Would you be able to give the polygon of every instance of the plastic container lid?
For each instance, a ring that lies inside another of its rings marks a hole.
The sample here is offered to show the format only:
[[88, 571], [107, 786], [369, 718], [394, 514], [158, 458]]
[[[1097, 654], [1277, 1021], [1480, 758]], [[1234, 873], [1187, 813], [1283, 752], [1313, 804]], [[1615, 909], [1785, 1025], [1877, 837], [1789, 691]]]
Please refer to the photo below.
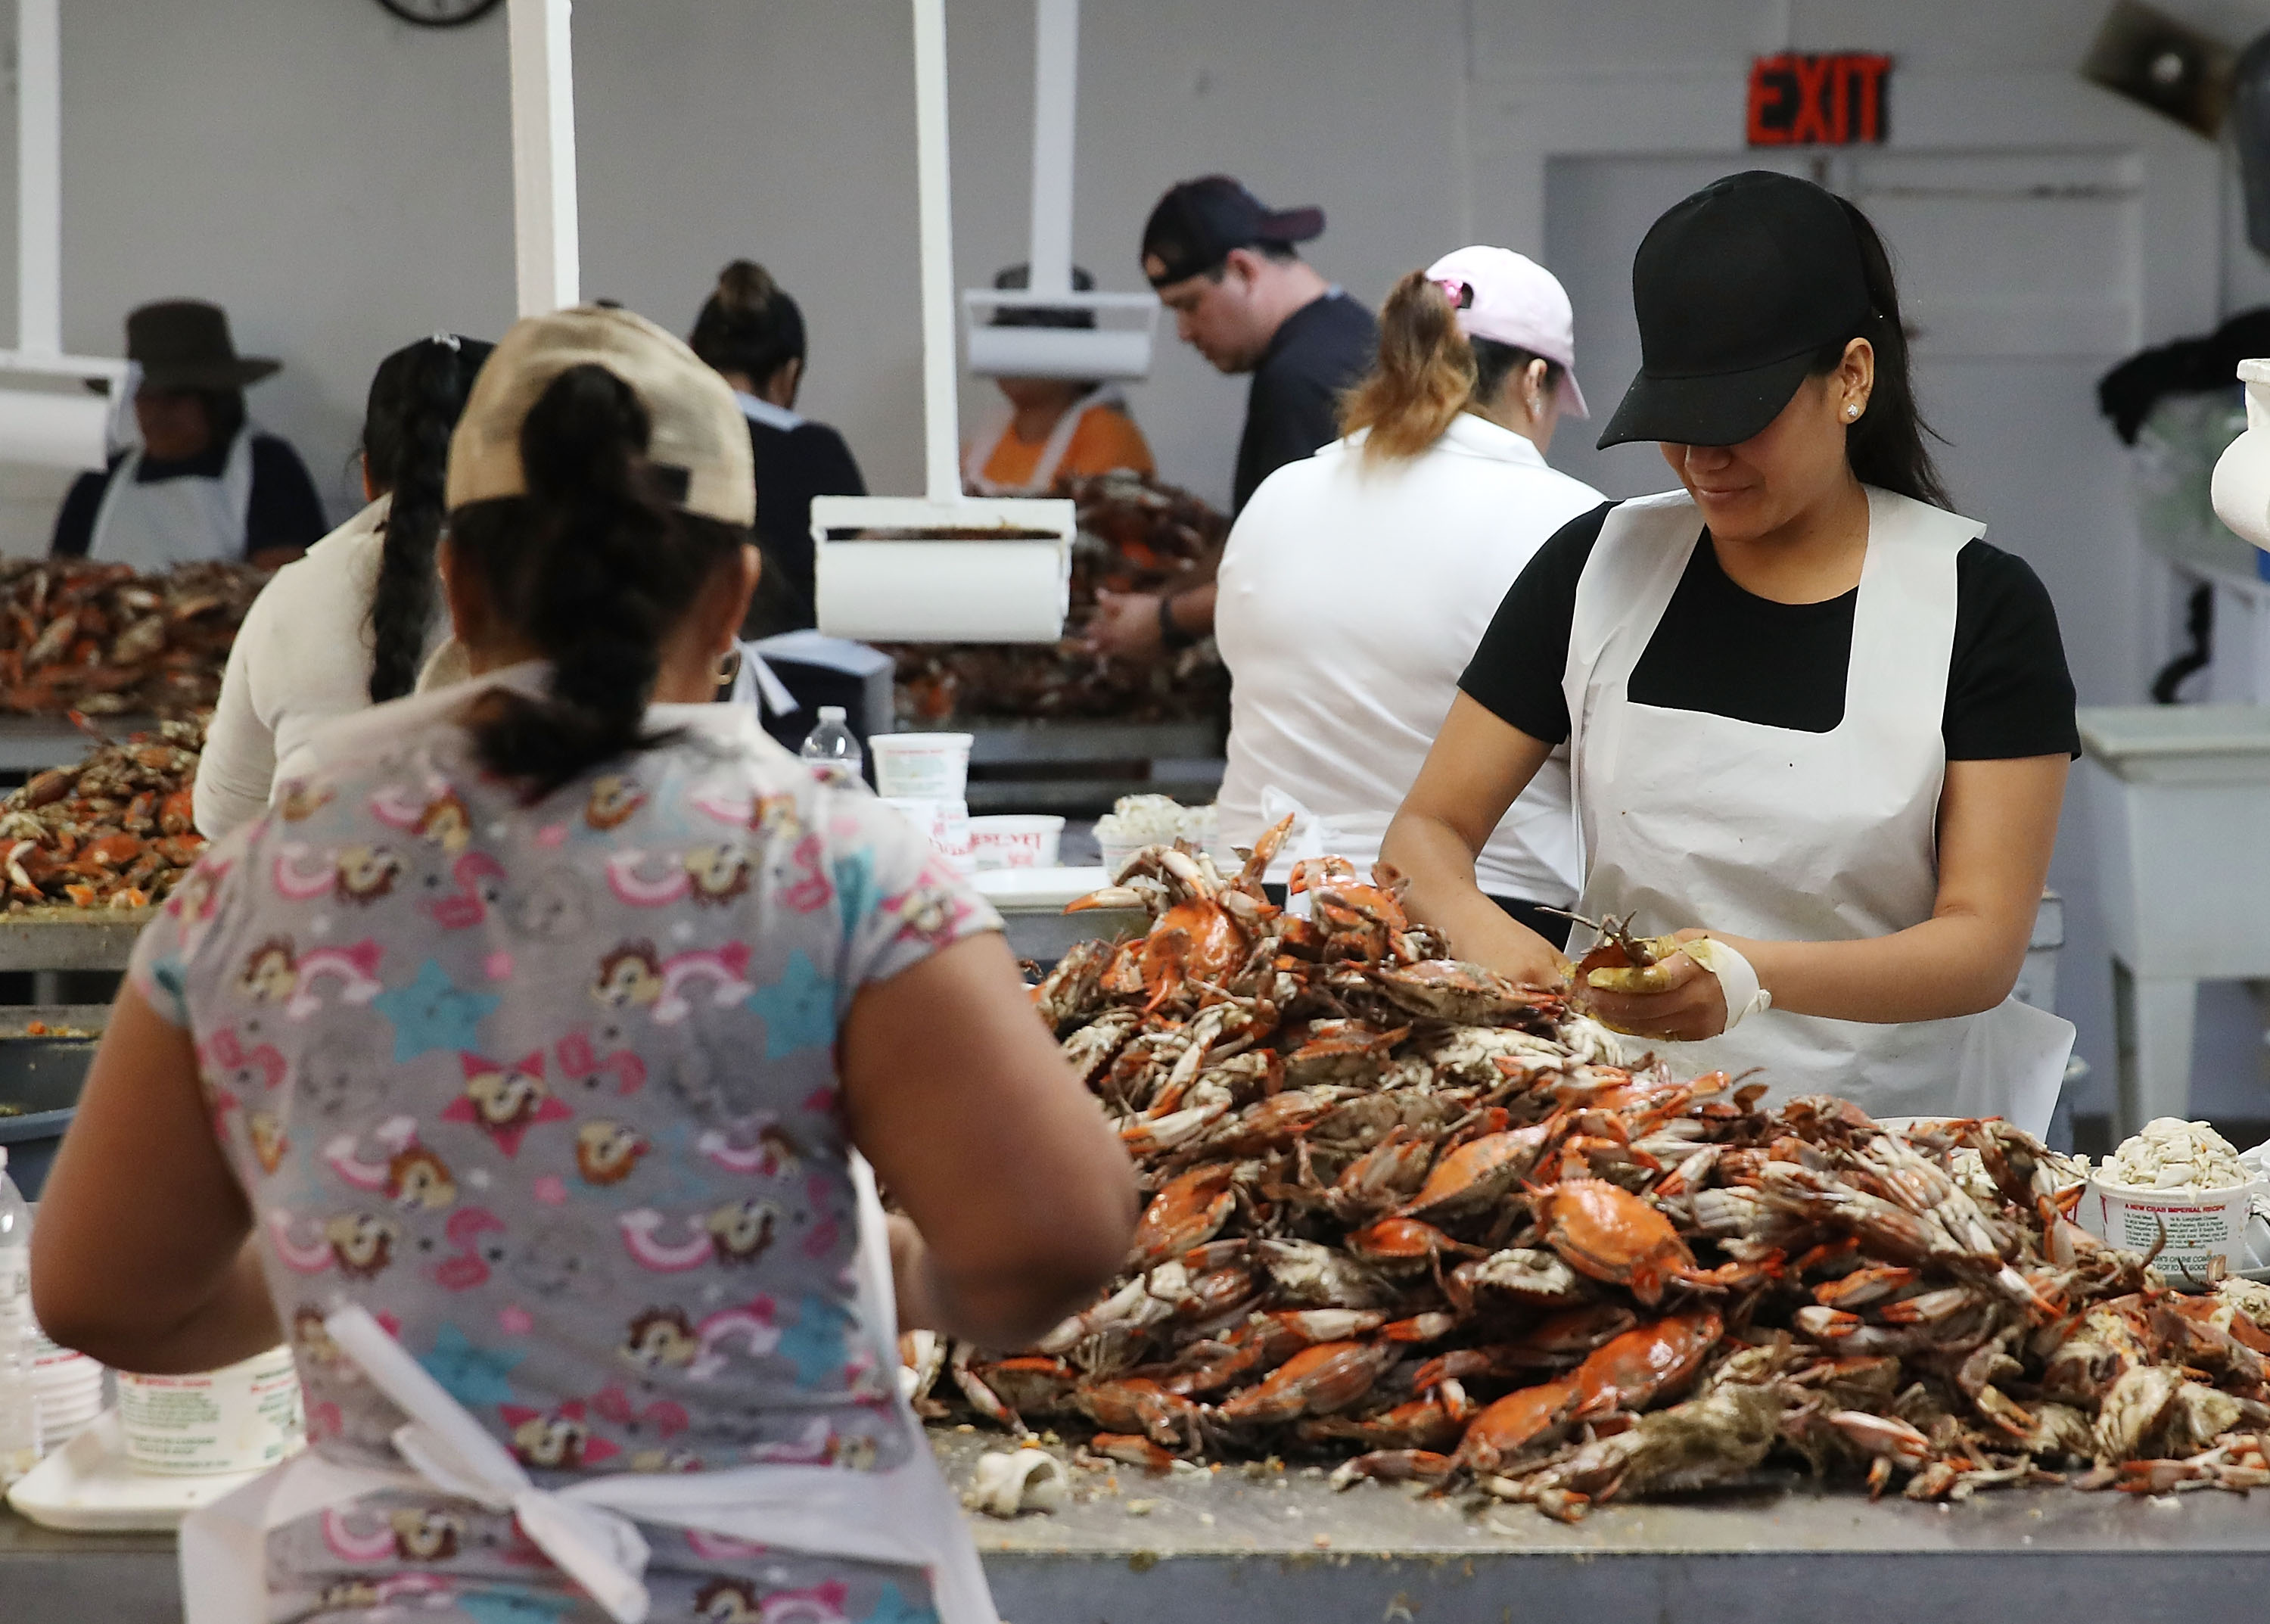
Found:
[[824, 724], [831, 722], [841, 723], [847, 720], [847, 709], [839, 706], [823, 706], [819, 708], [817, 714], [820, 722]]

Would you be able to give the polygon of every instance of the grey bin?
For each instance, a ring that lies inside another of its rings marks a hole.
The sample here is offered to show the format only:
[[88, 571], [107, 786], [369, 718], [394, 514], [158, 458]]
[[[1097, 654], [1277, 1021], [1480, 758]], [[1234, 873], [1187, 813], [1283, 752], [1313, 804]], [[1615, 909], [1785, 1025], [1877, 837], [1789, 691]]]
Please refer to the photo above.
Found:
[[0, 1040], [0, 1103], [19, 1108], [23, 1115], [0, 1116], [0, 1147], [6, 1149], [8, 1174], [27, 1201], [38, 1200], [58, 1146], [75, 1114], [76, 1105], [98, 1042], [93, 1038], [12, 1037]]

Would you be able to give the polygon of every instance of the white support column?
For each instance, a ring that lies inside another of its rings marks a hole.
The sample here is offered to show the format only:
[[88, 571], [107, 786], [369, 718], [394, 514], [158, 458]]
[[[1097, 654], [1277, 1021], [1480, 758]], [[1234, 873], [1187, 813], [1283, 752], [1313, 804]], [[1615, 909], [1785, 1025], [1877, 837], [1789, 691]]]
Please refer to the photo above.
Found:
[[1028, 287], [1036, 293], [1060, 294], [1072, 292], [1072, 239], [1079, 46], [1079, 0], [1035, 0], [1035, 75]]
[[30, 355], [52, 356], [61, 354], [60, 84], [59, 0], [17, 0], [17, 29], [19, 142], [19, 351]]
[[580, 246], [577, 201], [570, 16], [571, 0], [509, 0], [508, 15], [514, 156], [517, 290], [520, 315], [538, 315], [575, 304], [580, 300]]
[[943, 0], [911, 0], [916, 89], [921, 311], [923, 318], [926, 493], [931, 502], [953, 502], [961, 500], [956, 348], [945, 32]]

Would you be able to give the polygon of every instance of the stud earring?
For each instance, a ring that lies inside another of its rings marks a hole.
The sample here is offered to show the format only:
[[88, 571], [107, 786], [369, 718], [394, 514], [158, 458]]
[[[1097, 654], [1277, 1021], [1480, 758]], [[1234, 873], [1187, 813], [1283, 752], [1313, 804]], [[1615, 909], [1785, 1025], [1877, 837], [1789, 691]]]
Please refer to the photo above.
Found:
[[1848, 403], [1845, 411], [1845, 414], [1849, 419], [1856, 419], [1860, 413], [1861, 409], [1858, 404]]

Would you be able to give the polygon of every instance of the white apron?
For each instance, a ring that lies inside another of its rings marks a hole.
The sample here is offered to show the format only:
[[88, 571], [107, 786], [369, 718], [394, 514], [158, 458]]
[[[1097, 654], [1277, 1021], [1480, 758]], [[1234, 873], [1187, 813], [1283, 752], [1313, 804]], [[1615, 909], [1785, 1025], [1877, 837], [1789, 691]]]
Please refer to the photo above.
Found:
[[[261, 1624], [269, 1618], [263, 1535], [271, 1528], [390, 1489], [436, 1490], [513, 1512], [530, 1539], [622, 1624], [640, 1624], [649, 1604], [641, 1576], [650, 1554], [633, 1519], [818, 1554], [926, 1568], [941, 1624], [998, 1624], [987, 1583], [961, 1510], [903, 1397], [896, 1410], [912, 1441], [909, 1460], [888, 1472], [859, 1472], [814, 1465], [769, 1465], [701, 1472], [595, 1476], [553, 1491], [535, 1487], [516, 1458], [358, 1305], [331, 1313], [325, 1328], [374, 1384], [412, 1418], [394, 1440], [410, 1471], [392, 1472], [331, 1465], [309, 1450], [183, 1521], [179, 1543], [185, 1624]], [[864, 1321], [875, 1331], [879, 1370], [891, 1379], [899, 1368], [894, 1309], [884, 1218], [870, 1167], [855, 1154], [850, 1166], [860, 1207], [858, 1284]]]
[[219, 478], [183, 476], [146, 485], [137, 480], [145, 456], [139, 448], [129, 453], [111, 478], [93, 524], [87, 557], [95, 561], [127, 563], [143, 574], [162, 573], [185, 562], [242, 560], [247, 546], [247, 523], [252, 486], [252, 428], [248, 425], [234, 435]]
[[[1984, 527], [1911, 500], [1871, 487], [1868, 543], [1856, 605], [1843, 720], [1820, 735], [1634, 702], [1627, 683], [1680, 582], [1703, 528], [1697, 508], [1684, 491], [1624, 503], [1611, 512], [1579, 582], [1566, 675], [1575, 797], [1586, 864], [1582, 913], [1632, 915], [1644, 934], [1697, 925], [1756, 938], [1826, 941], [1889, 935], [1930, 918], [1937, 892], [1935, 826], [1945, 767], [1943, 714], [1956, 609], [1956, 553]], [[2036, 1135], [2047, 1131], [2075, 1031], [2071, 1023], [2011, 999], [1979, 1015], [1889, 1026], [1766, 1011], [1723, 1037], [1677, 1047], [1685, 1065], [1737, 1072], [1761, 1066], [1776, 1098], [1817, 1092], [1845, 1095], [1877, 1116], [1999, 1115]]]
[[1054, 489], [1057, 473], [1072, 440], [1087, 412], [1099, 407], [1124, 408], [1124, 397], [1115, 384], [1102, 384], [1077, 400], [1062, 414], [1041, 449], [1028, 480], [1016, 486], [986, 479], [983, 472], [1004, 435], [1012, 432], [1014, 412], [1005, 401], [993, 411], [964, 454], [962, 474], [967, 494], [991, 497], [1044, 496]]

